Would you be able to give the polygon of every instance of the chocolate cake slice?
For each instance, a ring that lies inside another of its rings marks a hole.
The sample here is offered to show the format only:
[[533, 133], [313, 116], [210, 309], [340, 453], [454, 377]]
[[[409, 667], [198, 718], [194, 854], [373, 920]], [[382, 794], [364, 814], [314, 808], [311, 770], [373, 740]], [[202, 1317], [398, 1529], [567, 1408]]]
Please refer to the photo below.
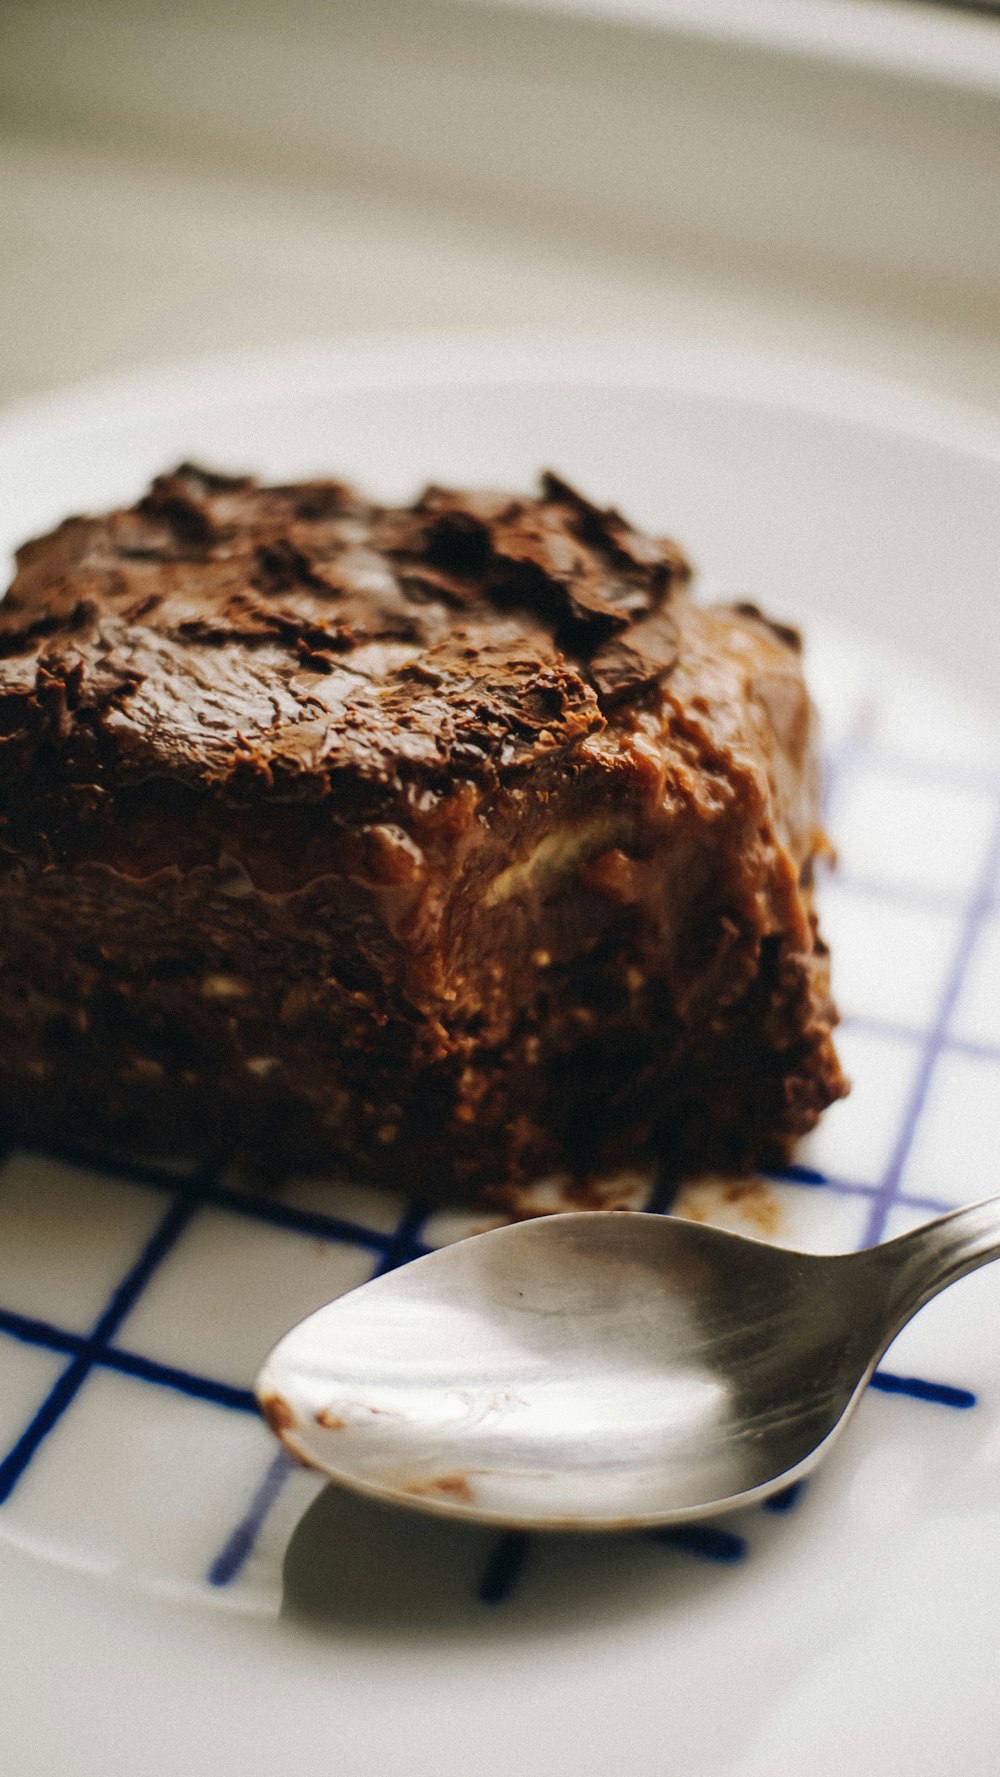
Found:
[[409, 509], [379, 507], [336, 481], [272, 487], [187, 465], [159, 478], [135, 508], [70, 520], [22, 549], [0, 620], [0, 1121], [21, 1140], [244, 1157], [276, 1169], [331, 1166], [443, 1198], [494, 1196], [542, 1174], [567, 1173], [580, 1184], [610, 1168], [655, 1162], [671, 1173], [779, 1160], [845, 1087], [832, 1046], [827, 957], [810, 903], [813, 860], [820, 849], [814, 728], [795, 634], [746, 605], [706, 610], [687, 600], [685, 557], [546, 474], [537, 497], [429, 490]]

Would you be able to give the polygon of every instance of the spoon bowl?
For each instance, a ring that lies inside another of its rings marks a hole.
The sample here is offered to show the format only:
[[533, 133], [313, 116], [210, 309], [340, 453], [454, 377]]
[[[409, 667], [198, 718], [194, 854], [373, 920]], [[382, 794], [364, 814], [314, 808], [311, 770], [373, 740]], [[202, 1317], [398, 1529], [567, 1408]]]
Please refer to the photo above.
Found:
[[373, 1280], [309, 1316], [278, 1343], [257, 1379], [258, 1400], [269, 1423], [295, 1457], [356, 1491], [427, 1511], [522, 1528], [611, 1530], [686, 1522], [748, 1505], [800, 1479], [820, 1460], [854, 1407], [885, 1348], [908, 1318], [944, 1284], [998, 1253], [1000, 1211], [994, 1201], [942, 1219], [894, 1242], [858, 1253], [822, 1256], [793, 1252], [674, 1217], [630, 1212], [556, 1214], [469, 1238]]

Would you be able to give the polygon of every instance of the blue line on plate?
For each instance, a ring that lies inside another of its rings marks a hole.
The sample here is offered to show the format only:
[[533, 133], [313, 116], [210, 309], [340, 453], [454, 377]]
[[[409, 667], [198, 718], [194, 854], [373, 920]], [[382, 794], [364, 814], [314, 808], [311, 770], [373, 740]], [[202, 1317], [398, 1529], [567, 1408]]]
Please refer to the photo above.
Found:
[[943, 1049], [949, 1023], [959, 997], [981, 928], [989, 914], [1000, 860], [1000, 819], [997, 815], [984, 865], [966, 910], [966, 915], [934, 1021], [927, 1038], [917, 1075], [905, 1109], [898, 1135], [877, 1192], [873, 1199], [864, 1239], [865, 1246], [876, 1244], [883, 1237], [887, 1219], [900, 1187], [902, 1176], [911, 1152], [937, 1063]]
[[87, 1344], [86, 1336], [63, 1330], [48, 1322], [0, 1309], [0, 1333], [4, 1333], [22, 1343], [41, 1347], [60, 1352], [75, 1354]]
[[223, 1587], [235, 1579], [247, 1561], [265, 1520], [281, 1492], [293, 1467], [291, 1459], [282, 1448], [274, 1454], [246, 1513], [233, 1530], [223, 1547], [213, 1561], [206, 1576], [209, 1584], [216, 1587]]
[[477, 1588], [477, 1595], [481, 1603], [495, 1605], [508, 1601], [522, 1574], [532, 1540], [526, 1532], [510, 1531], [502, 1534], [491, 1550]]
[[380, 1276], [400, 1267], [414, 1259], [426, 1255], [431, 1249], [420, 1243], [419, 1234], [428, 1213], [426, 1206], [420, 1203], [412, 1203], [407, 1206], [394, 1231], [385, 1244], [384, 1256], [372, 1275]]
[[8, 1498], [46, 1438], [73, 1400], [91, 1371], [95, 1360], [136, 1302], [158, 1266], [174, 1245], [193, 1215], [196, 1205], [176, 1199], [136, 1262], [120, 1281], [86, 1341], [80, 1347], [51, 1389], [0, 1465], [0, 1505]]
[[693, 1524], [654, 1528], [646, 1533], [650, 1540], [672, 1547], [687, 1554], [719, 1563], [732, 1563], [744, 1559], [749, 1551], [746, 1539], [735, 1533], [711, 1525]]
[[912, 1398], [959, 1409], [969, 1409], [977, 1404], [977, 1395], [968, 1389], [948, 1384], [926, 1380], [918, 1377], [904, 1376], [878, 1369], [872, 1376], [870, 1386], [882, 1392], [905, 1395]]
[[151, 1384], [170, 1389], [221, 1407], [254, 1414], [259, 1412], [255, 1396], [252, 1391], [149, 1359], [141, 1355], [109, 1346], [94, 1360], [97, 1365]]
[[[113, 1346], [107, 1346], [90, 1355], [94, 1368], [107, 1368], [152, 1384], [176, 1390], [220, 1406], [253, 1413], [258, 1411], [255, 1395], [249, 1390], [154, 1360], [143, 1355]], [[87, 1352], [88, 1338], [50, 1324], [0, 1308], [0, 1332], [22, 1343], [73, 1355]]]
[[795, 1508], [800, 1501], [806, 1485], [805, 1481], [799, 1481], [791, 1484], [779, 1492], [772, 1495], [762, 1503], [764, 1509], [772, 1513], [783, 1513]]

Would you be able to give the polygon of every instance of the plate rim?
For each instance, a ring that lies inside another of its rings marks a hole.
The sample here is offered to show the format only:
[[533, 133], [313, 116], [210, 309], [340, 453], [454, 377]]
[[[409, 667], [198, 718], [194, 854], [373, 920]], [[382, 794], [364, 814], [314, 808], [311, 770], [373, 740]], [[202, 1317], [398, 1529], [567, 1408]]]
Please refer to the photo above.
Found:
[[535, 387], [558, 384], [598, 388], [642, 386], [836, 420], [1000, 462], [1000, 417], [987, 406], [926, 392], [910, 381], [849, 369], [810, 355], [711, 344], [663, 332], [613, 334], [603, 330], [416, 330], [307, 338], [287, 346], [170, 359], [158, 364], [107, 373], [18, 398], [0, 407], [0, 450], [26, 448], [55, 428], [61, 435], [109, 431], [135, 421], [142, 403], [156, 402], [159, 413], [203, 411], [219, 401], [230, 409], [275, 395], [315, 392], [318, 381], [331, 390], [472, 385]]

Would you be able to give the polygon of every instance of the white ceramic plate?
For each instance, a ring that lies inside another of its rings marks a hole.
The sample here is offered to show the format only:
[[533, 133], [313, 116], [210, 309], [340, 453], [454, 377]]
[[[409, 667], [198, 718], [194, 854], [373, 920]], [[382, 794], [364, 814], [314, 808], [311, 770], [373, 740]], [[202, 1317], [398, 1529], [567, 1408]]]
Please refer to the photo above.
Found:
[[[554, 1777], [839, 1773], [877, 1762], [888, 1776], [996, 1770], [995, 1602], [1000, 1590], [1000, 1273], [979, 1272], [927, 1309], [896, 1344], [848, 1439], [791, 1510], [759, 1511], [681, 1537], [511, 1539], [375, 1509], [285, 1468], [246, 1396], [258, 1362], [284, 1326], [393, 1256], [467, 1232], [470, 1220], [440, 1215], [415, 1229], [399, 1201], [312, 1181], [293, 1186], [278, 1204], [156, 1172], [100, 1176], [13, 1155], [0, 1173], [0, 1763], [13, 1774], [245, 1776], [317, 1766], [367, 1777], [451, 1771]], [[831, 1112], [791, 1176], [740, 1190], [713, 1179], [688, 1187], [679, 1208], [792, 1244], [832, 1249], [890, 1233], [1000, 1185], [996, 1087], [1000, 1081], [1000, 737], [951, 687], [996, 680], [1000, 441], [986, 424], [907, 395], [792, 367], [638, 343], [414, 340], [161, 372], [32, 404], [0, 420], [0, 543], [9, 544], [71, 511], [134, 498], [149, 475], [183, 455], [272, 475], [341, 472], [390, 497], [431, 479], [523, 485], [546, 463], [688, 545], [708, 592], [752, 595], [809, 625], [809, 669], [827, 719], [831, 823], [842, 865], [824, 897], [855, 1094]]]

